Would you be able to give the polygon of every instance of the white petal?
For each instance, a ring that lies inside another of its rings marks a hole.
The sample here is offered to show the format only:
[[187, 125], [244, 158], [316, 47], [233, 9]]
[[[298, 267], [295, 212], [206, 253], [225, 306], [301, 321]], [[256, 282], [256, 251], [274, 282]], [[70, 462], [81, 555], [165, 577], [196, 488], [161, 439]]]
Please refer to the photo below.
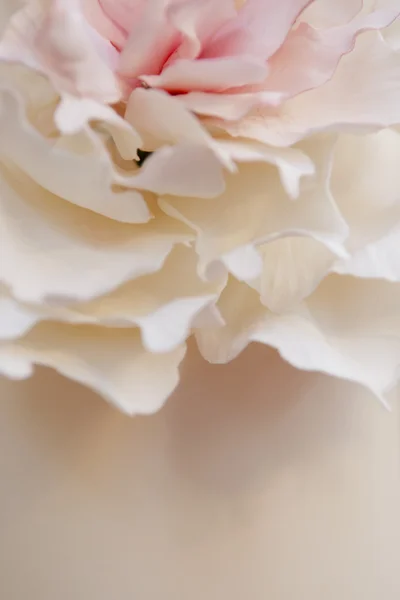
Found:
[[334, 267], [334, 272], [342, 274], [352, 275], [357, 277], [370, 278], [385, 279], [392, 282], [396, 282], [400, 283], [400, 228], [397, 227], [383, 238], [355, 252], [351, 259], [344, 261], [339, 261]]
[[301, 16], [301, 21], [304, 21], [317, 28], [338, 26], [350, 21], [353, 18], [362, 10], [363, 0], [319, 0], [316, 2], [311, 2]]
[[5, 2], [2, 2], [0, 6], [0, 38], [7, 27], [9, 25], [9, 21], [13, 14], [23, 7], [25, 0], [5, 0]]
[[286, 360], [299, 369], [322, 372], [358, 383], [368, 388], [384, 403], [386, 393], [400, 377], [400, 313], [398, 309], [400, 298], [400, 285], [374, 281], [360, 280], [351, 277], [329, 276], [308, 299], [290, 312], [280, 315], [270, 312], [260, 304], [258, 293], [243, 283], [231, 281], [217, 305], [226, 324], [222, 329], [196, 331], [196, 337], [201, 352], [210, 362], [225, 362], [234, 358], [253, 340], [275, 347]]
[[173, 145], [182, 143], [205, 146], [211, 149], [222, 163], [229, 168], [234, 169], [232, 162], [221, 150], [200, 122], [184, 105], [177, 97], [171, 96], [160, 90], [146, 90], [138, 88], [132, 92], [128, 102], [125, 117], [133, 126], [144, 141], [144, 149], [151, 151], [165, 144]]
[[216, 159], [214, 153], [207, 147], [200, 145], [181, 144], [176, 146], [167, 146], [159, 149], [150, 156], [137, 174], [129, 178], [121, 178], [121, 183], [138, 189], [151, 191], [158, 194], [170, 194], [180, 196], [192, 196], [200, 198], [212, 198], [223, 192], [225, 185], [221, 165]]
[[117, 112], [110, 107], [99, 103], [94, 100], [85, 98], [77, 98], [70, 96], [64, 96], [61, 101], [55, 113], [55, 122], [61, 132], [70, 135], [86, 129], [89, 123], [95, 121], [100, 122], [102, 127], [108, 131], [112, 136], [122, 157], [126, 160], [137, 159], [137, 149], [142, 146], [142, 141], [139, 135], [128, 122], [117, 114]]
[[375, 134], [360, 136], [341, 135], [335, 148], [332, 175], [331, 186], [334, 199], [350, 228], [350, 236], [347, 242], [348, 249], [352, 252], [362, 249], [365, 245], [380, 239], [393, 229], [396, 223], [400, 223], [400, 171], [399, 167], [400, 145], [400, 134], [388, 129]]
[[153, 354], [145, 351], [141, 343], [139, 330], [117, 330], [98, 327], [43, 323], [37, 326], [17, 342], [0, 344], [0, 372], [17, 377], [30, 376], [33, 364], [44, 365], [55, 369], [62, 374], [92, 388], [123, 411], [130, 415], [152, 413], [160, 408], [179, 382], [178, 368], [185, 355], [185, 347], [181, 346], [172, 352], [165, 354]]
[[281, 177], [282, 183], [288, 195], [292, 198], [297, 198], [300, 192], [300, 181], [303, 176], [307, 175], [311, 175], [315, 173], [315, 166], [311, 158], [297, 148], [275, 148], [255, 142], [240, 140], [218, 140], [218, 146], [224, 150], [232, 159], [238, 162], [266, 162], [277, 166]]
[[325, 245], [331, 251], [340, 255], [347, 255], [342, 245], [348, 233], [347, 226], [337, 209], [329, 193], [328, 184], [330, 166], [331, 142], [315, 143], [314, 152], [320, 164], [316, 176], [304, 179], [299, 199], [294, 202], [285, 194], [275, 169], [267, 164], [242, 164], [238, 173], [227, 177], [226, 191], [220, 196], [207, 203], [188, 198], [173, 198], [168, 196], [160, 199], [159, 204], [166, 213], [192, 227], [197, 233], [196, 248], [200, 257], [200, 268], [204, 274], [210, 264], [221, 259], [234, 250], [253, 244], [259, 245], [282, 237], [293, 236], [309, 236]]
[[5, 294], [0, 294], [0, 339], [8, 339], [17, 338], [31, 329], [41, 318], [33, 311], [17, 302], [11, 297]]
[[321, 371], [328, 374], [362, 384], [368, 388], [385, 403], [385, 393], [393, 386], [400, 375], [400, 313], [398, 309], [400, 298], [400, 286], [396, 285], [336, 276], [332, 276], [323, 283], [303, 307], [299, 308], [291, 314], [279, 316], [270, 314], [256, 332], [251, 334], [251, 339], [276, 347], [284, 358], [299, 369]]
[[263, 261], [258, 249], [251, 245], [248, 245], [237, 248], [232, 251], [227, 253], [221, 258], [221, 262], [225, 265], [228, 271], [235, 277], [240, 280], [246, 281], [250, 281], [260, 276], [263, 268]]
[[112, 189], [113, 183], [119, 182], [110, 158], [99, 140], [94, 134], [84, 133], [48, 140], [41, 136], [27, 121], [20, 103], [9, 91], [0, 89], [0, 123], [2, 134], [0, 138], [0, 151], [10, 160], [44, 188], [64, 199], [77, 205], [122, 222], [147, 222], [150, 218], [150, 212], [144, 199], [140, 193], [130, 190], [117, 192]]
[[[160, 271], [151, 275], [140, 277], [118, 288], [114, 291], [89, 303], [72, 305], [67, 308], [53, 309], [49, 314], [49, 318], [81, 323], [103, 324], [108, 326], [123, 327], [139, 326], [142, 333], [144, 346], [151, 352], [168, 352], [184, 342], [188, 336], [196, 318], [209, 307], [214, 317], [218, 318], [218, 311], [213, 308], [226, 281], [226, 276], [219, 281], [207, 282], [199, 278], [196, 271], [197, 257], [192, 248], [181, 245], [174, 248]], [[213, 317], [213, 325], [217, 321]]]
[[236, 120], [241, 118], [253, 108], [257, 106], [277, 106], [284, 100], [284, 94], [277, 92], [260, 92], [231, 94], [227, 93], [190, 92], [179, 97], [180, 101], [190, 110], [198, 114], [216, 117], [228, 120]]
[[118, 223], [72, 205], [50, 194], [19, 173], [14, 174], [3, 172], [0, 178], [0, 196], [1, 256], [7, 259], [0, 261], [0, 279], [11, 287], [14, 296], [27, 301], [40, 301], [47, 297], [61, 296], [76, 300], [90, 299], [107, 292], [128, 280], [159, 269], [175, 243], [188, 240], [190, 236], [180, 225], [161, 214], [147, 225], [129, 225]]
[[222, 293], [217, 305], [225, 326], [205, 329], [198, 329], [195, 333], [196, 340], [200, 351], [203, 357], [210, 362], [219, 364], [229, 362], [238, 356], [250, 342], [251, 335], [264, 320], [268, 311], [266, 307], [261, 304], [258, 292], [247, 285], [232, 278]]
[[334, 254], [314, 239], [306, 237], [297, 238], [287, 237], [266, 244], [259, 249], [263, 262], [263, 267], [259, 287], [262, 302], [272, 311], [281, 313], [290, 309], [312, 293], [320, 282], [328, 273], [335, 259]]

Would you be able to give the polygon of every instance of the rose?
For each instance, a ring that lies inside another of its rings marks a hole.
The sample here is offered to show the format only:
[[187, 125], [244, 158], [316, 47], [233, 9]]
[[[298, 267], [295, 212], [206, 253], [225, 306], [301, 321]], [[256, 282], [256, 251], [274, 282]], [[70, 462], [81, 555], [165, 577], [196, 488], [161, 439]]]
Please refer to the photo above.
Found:
[[175, 387], [187, 337], [194, 333], [203, 356], [217, 363], [232, 359], [252, 340], [272, 345], [296, 367], [323, 371], [359, 382], [381, 397], [397, 378], [400, 361], [399, 254], [400, 58], [397, 45], [400, 10], [388, 1], [361, 4], [358, 0], [285, 1], [249, 0], [238, 6], [227, 0], [113, 1], [42, 0], [11, 9], [2, 22], [0, 116], [2, 126], [0, 211], [2, 222], [0, 369], [14, 378], [28, 376], [34, 363], [45, 364], [91, 386], [129, 413], [155, 411]]

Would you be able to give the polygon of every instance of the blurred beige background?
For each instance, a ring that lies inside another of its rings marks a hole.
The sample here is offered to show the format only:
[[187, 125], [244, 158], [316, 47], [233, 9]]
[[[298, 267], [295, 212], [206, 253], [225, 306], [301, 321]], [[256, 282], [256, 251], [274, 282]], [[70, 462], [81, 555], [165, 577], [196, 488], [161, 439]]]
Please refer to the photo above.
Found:
[[253, 346], [231, 365], [212, 367], [201, 360], [192, 348], [184, 368], [182, 385], [163, 410], [155, 416], [129, 419], [89, 392], [51, 372], [39, 369], [32, 380], [20, 383], [1, 381], [0, 392], [0, 600], [398, 600], [400, 596], [399, 462], [400, 438], [395, 393], [393, 414], [387, 413], [370, 395], [358, 387], [319, 375], [300, 373], [283, 363], [272, 350]]

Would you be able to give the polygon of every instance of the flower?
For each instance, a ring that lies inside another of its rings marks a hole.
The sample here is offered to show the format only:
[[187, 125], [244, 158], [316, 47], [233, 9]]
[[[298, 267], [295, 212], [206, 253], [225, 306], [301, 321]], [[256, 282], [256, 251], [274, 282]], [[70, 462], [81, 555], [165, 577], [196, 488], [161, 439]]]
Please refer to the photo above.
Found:
[[0, 200], [2, 260], [0, 266], [0, 371], [18, 379], [30, 375], [34, 364], [44, 364], [90, 386], [129, 414], [156, 411], [177, 385], [187, 339], [193, 335], [205, 359], [218, 363], [231, 360], [251, 342], [269, 344], [297, 368], [324, 372], [365, 385], [382, 400], [399, 375], [400, 354], [400, 10], [392, 0], [281, 0], [219, 0], [24, 0], [9, 3], [0, 15]]

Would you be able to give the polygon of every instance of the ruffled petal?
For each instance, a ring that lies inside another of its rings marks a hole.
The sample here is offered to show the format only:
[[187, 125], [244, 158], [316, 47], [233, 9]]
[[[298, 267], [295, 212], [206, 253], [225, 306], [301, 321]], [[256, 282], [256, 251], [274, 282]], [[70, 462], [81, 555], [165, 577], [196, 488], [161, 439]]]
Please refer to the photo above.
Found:
[[305, 22], [316, 28], [326, 28], [340, 26], [347, 23], [360, 13], [365, 3], [364, 0], [319, 0], [310, 3], [303, 12], [300, 17], [300, 22]]
[[141, 12], [141, 18], [135, 21], [129, 29], [129, 36], [122, 50], [118, 66], [118, 70], [121, 75], [134, 79], [142, 75], [158, 74], [166, 61], [179, 43], [178, 31], [173, 27], [167, 18], [165, 0], [147, 0]]
[[26, 306], [24, 306], [19, 303], [7, 293], [5, 289], [0, 289], [0, 340], [19, 338], [27, 332], [40, 320], [40, 316], [33, 310]]
[[200, 258], [200, 269], [205, 271], [214, 261], [221, 261], [233, 251], [251, 244], [260, 245], [281, 237], [294, 236], [308, 236], [322, 243], [334, 253], [341, 255], [345, 254], [343, 244], [348, 234], [348, 228], [333, 201], [328, 188], [332, 145], [324, 142], [315, 146], [315, 161], [319, 160], [325, 166], [318, 168], [315, 177], [305, 178], [299, 197], [295, 202], [286, 195], [275, 168], [261, 162], [241, 165], [237, 173], [227, 177], [227, 185], [225, 193], [207, 203], [188, 198], [180, 199], [167, 196], [159, 200], [161, 208], [172, 217], [180, 220], [194, 229], [197, 235], [196, 248]]
[[366, 30], [373, 29], [381, 29], [391, 23], [400, 14], [400, 10], [392, 8], [373, 12], [365, 15], [358, 15], [348, 23], [336, 27], [325, 29], [315, 29], [306, 23], [302, 23], [290, 32], [283, 45], [270, 61], [270, 72], [264, 87], [266, 90], [282, 92], [288, 96], [293, 96], [322, 85], [331, 78], [342, 56], [353, 50], [356, 37]]
[[[20, 102], [7, 90], [0, 90], [0, 124], [2, 132], [0, 147], [5, 157], [46, 190], [76, 205], [96, 212], [100, 214], [123, 222], [140, 223], [146, 222], [151, 218], [151, 214], [141, 193], [126, 189], [115, 190], [116, 184], [123, 185], [123, 178], [118, 175], [101, 141], [89, 128], [76, 134], [56, 138], [46, 139], [28, 123]], [[103, 116], [108, 109], [99, 105]], [[114, 120], [111, 120], [111, 128]]]
[[260, 163], [264, 162], [277, 166], [283, 187], [290, 198], [295, 199], [299, 197], [301, 179], [308, 175], [314, 175], [315, 171], [315, 165], [312, 159], [298, 148], [273, 148], [254, 142], [240, 140], [218, 140], [218, 147], [222, 149], [236, 162], [243, 163]]
[[188, 196], [200, 198], [212, 198], [222, 193], [225, 187], [224, 179], [221, 167], [212, 150], [202, 145], [181, 144], [176, 146], [166, 146], [151, 155], [137, 174], [130, 177], [120, 179], [121, 184], [143, 190], [147, 190], [161, 195], [166, 194], [173, 194], [179, 196]]
[[218, 305], [226, 325], [222, 330], [198, 331], [196, 336], [201, 353], [211, 362], [226, 362], [233, 359], [252, 341], [263, 343], [275, 347], [286, 360], [297, 368], [309, 371], [317, 371], [361, 384], [371, 390], [382, 402], [386, 404], [386, 394], [400, 377], [400, 315], [398, 309], [400, 298], [400, 286], [365, 280], [361, 281], [351, 277], [331, 276], [322, 283], [306, 302], [299, 305], [293, 310], [281, 315], [275, 314], [262, 307], [257, 293], [245, 284], [232, 281], [222, 296]]
[[89, 299], [105, 293], [132, 278], [157, 271], [162, 265], [175, 243], [188, 241], [192, 237], [182, 225], [160, 214], [147, 225], [129, 225], [116, 222], [74, 206], [47, 192], [21, 173], [2, 169], [0, 181], [1, 256], [8, 259], [0, 261], [0, 279], [10, 287], [14, 295], [23, 300], [35, 302], [48, 298], [60, 297], [75, 300]]
[[400, 134], [392, 130], [388, 129], [375, 134], [361, 136], [341, 135], [335, 148], [331, 181], [331, 189], [336, 203], [349, 226], [350, 234], [346, 244], [349, 251], [354, 252], [361, 249], [371, 243], [380, 239], [393, 230], [396, 224], [400, 224], [400, 180], [399, 161], [400, 153]]
[[279, 239], [264, 245], [259, 250], [263, 263], [262, 273], [256, 288], [260, 293], [261, 302], [273, 312], [282, 313], [291, 310], [296, 305], [311, 294], [331, 269], [336, 257], [330, 250], [314, 239], [309, 237], [289, 237]]
[[0, 44], [0, 59], [19, 62], [48, 75], [59, 92], [92, 98], [105, 103], [117, 102], [121, 96], [121, 91], [113, 70], [116, 60], [116, 50], [94, 30], [88, 24], [81, 11], [79, 0], [53, 0], [50, 4], [34, 0], [14, 16]]
[[358, 37], [354, 50], [342, 58], [332, 79], [325, 84], [288, 100], [276, 115], [264, 111], [262, 115], [250, 115], [236, 123], [226, 122], [218, 124], [225, 130], [235, 136], [248, 137], [269, 144], [281, 146], [290, 145], [314, 133], [324, 130], [342, 130], [365, 132], [400, 123], [400, 55], [388, 45], [378, 32], [368, 32]]
[[276, 0], [247, 0], [238, 13], [238, 18], [226, 24], [215, 37], [206, 50], [205, 56], [216, 56], [253, 55], [266, 60], [275, 53], [282, 44], [291, 28], [299, 15], [310, 2], [310, 0], [290, 0], [277, 6]]
[[277, 92], [262, 92], [230, 94], [228, 93], [221, 94], [204, 92], [190, 92], [179, 97], [180, 101], [190, 110], [197, 114], [215, 117], [227, 120], [237, 120], [243, 117], [255, 107], [278, 106], [285, 98], [284, 94]]
[[132, 92], [127, 105], [125, 116], [128, 122], [132, 124], [143, 140], [144, 148], [150, 152], [166, 144], [171, 145], [188, 144], [202, 146], [212, 150], [220, 162], [229, 168], [233, 168], [233, 164], [196, 117], [190, 112], [178, 98], [172, 97], [160, 90], [151, 90], [137, 89]]
[[16, 12], [22, 8], [25, 3], [25, 0], [7, 0], [1, 3], [0, 8], [0, 38], [5, 30], [7, 29], [10, 19]]
[[221, 324], [215, 304], [226, 282], [225, 276], [218, 281], [208, 282], [199, 278], [196, 271], [197, 257], [192, 248], [177, 246], [167, 258], [161, 270], [156, 273], [138, 278], [125, 284], [108, 294], [86, 303], [70, 304], [64, 307], [46, 307], [47, 318], [76, 323], [96, 324], [114, 327], [127, 327], [138, 326], [141, 330], [144, 347], [151, 352], [169, 352], [183, 343], [190, 334], [194, 323], [199, 322], [198, 317], [211, 309], [213, 326]]
[[400, 225], [377, 241], [369, 244], [355, 252], [349, 260], [337, 262], [333, 269], [334, 272], [346, 275], [351, 275], [356, 277], [367, 278], [385, 279], [394, 283], [400, 283]]
[[251, 336], [252, 340], [274, 346], [286, 360], [296, 367], [304, 370], [321, 372], [361, 384], [371, 390], [382, 402], [386, 404], [386, 393], [393, 387], [400, 377], [400, 314], [398, 309], [400, 298], [400, 286], [386, 283], [333, 276], [324, 282], [310, 298], [307, 304], [288, 314], [280, 316], [270, 314]]
[[250, 55], [245, 55], [237, 57], [207, 58], [201, 58], [197, 60], [178, 59], [164, 69], [160, 75], [141, 76], [141, 78], [149, 87], [162, 88], [170, 92], [197, 91], [211, 91], [221, 92], [234, 88], [263, 82], [267, 76], [268, 70], [267, 64]]
[[55, 369], [62, 374], [92, 388], [129, 415], [140, 414], [148, 414], [158, 410], [175, 388], [179, 380], [178, 368], [185, 355], [185, 346], [181, 346], [169, 353], [161, 354], [149, 353], [143, 348], [138, 330], [132, 329], [125, 330], [90, 326], [78, 326], [50, 323], [41, 323], [18, 341], [0, 344], [0, 372], [8, 376], [22, 378], [30, 376], [34, 364], [47, 366]]
[[221, 27], [227, 22], [236, 17], [236, 12], [233, 0], [221, 0], [217, 3], [213, 0], [186, 0], [186, 2], [178, 2], [174, 3], [168, 8], [167, 15], [169, 21], [179, 33], [182, 40], [177, 50], [171, 57], [171, 62], [177, 58], [186, 58], [193, 59], [198, 57], [207, 46], [207, 43]]

